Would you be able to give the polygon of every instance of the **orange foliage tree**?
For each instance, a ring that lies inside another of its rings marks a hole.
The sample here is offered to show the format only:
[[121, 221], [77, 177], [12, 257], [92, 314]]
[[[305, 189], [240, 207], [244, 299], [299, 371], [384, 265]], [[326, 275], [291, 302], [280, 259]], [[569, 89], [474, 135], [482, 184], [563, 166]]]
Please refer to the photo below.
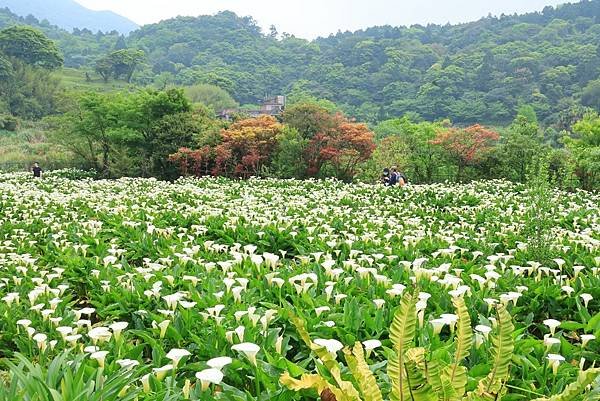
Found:
[[358, 165], [368, 160], [372, 154], [376, 147], [374, 140], [374, 135], [365, 124], [357, 123], [349, 121], [339, 114], [335, 117], [337, 124], [323, 132], [317, 133], [310, 142], [305, 152], [305, 155], [308, 162], [309, 175], [316, 176], [320, 174], [324, 168], [331, 167], [336, 177], [340, 179], [349, 180], [353, 178], [356, 174]]
[[219, 175], [227, 175], [247, 178], [253, 175], [259, 175], [263, 166], [269, 163], [277, 146], [278, 139], [284, 128], [273, 116], [259, 116], [261, 117], [242, 120], [221, 131], [222, 141], [215, 149], [215, 166], [212, 174]]
[[212, 173], [213, 153], [208, 145], [200, 149], [194, 150], [187, 148], [180, 148], [177, 153], [169, 155], [169, 161], [175, 164], [181, 175], [186, 176], [191, 175], [198, 176], [204, 176]]
[[453, 160], [457, 166], [457, 181], [462, 180], [465, 167], [480, 164], [491, 152], [495, 144], [500, 138], [499, 134], [482, 126], [477, 124], [464, 129], [453, 128], [440, 132], [430, 143], [441, 147], [449, 158]]
[[[176, 165], [182, 175], [215, 175], [247, 178], [251, 176], [260, 176], [264, 171], [264, 167], [269, 166], [281, 150], [282, 143], [280, 142], [286, 127], [270, 116], [262, 116], [236, 122], [220, 132], [220, 144], [213, 147], [205, 146], [197, 150], [182, 148], [175, 154], [170, 155], [169, 160]], [[333, 176], [345, 180], [350, 180], [356, 175], [359, 164], [368, 160], [375, 149], [374, 135], [366, 125], [349, 121], [340, 113], [327, 116], [327, 124], [311, 124], [310, 130], [320, 130], [315, 134], [307, 131], [307, 145], [300, 148], [297, 154], [306, 163], [309, 176]]]

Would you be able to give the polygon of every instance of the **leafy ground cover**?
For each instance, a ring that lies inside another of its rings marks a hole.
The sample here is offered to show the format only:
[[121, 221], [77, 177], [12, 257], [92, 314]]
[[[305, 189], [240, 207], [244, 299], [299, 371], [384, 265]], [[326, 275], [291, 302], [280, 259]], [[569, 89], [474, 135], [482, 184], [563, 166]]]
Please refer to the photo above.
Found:
[[180, 400], [184, 399], [279, 400], [330, 398], [336, 382], [344, 389], [337, 399], [419, 399], [425, 392], [404, 393], [397, 380], [419, 374], [424, 366], [451, 366], [451, 393], [426, 399], [459, 399], [464, 391], [469, 399], [490, 399], [476, 391], [499, 366], [507, 371], [495, 393], [511, 400], [541, 398], [562, 392], [569, 383], [578, 382], [587, 400], [598, 400], [600, 389], [592, 370], [600, 359], [600, 229], [599, 194], [548, 191], [546, 202], [540, 202], [538, 193], [524, 186], [501, 181], [476, 182], [466, 185], [439, 184], [396, 189], [331, 181], [184, 179], [171, 183], [148, 179], [94, 180], [63, 171], [35, 181], [20, 173], [0, 175], [0, 336], [1, 370], [0, 400]]

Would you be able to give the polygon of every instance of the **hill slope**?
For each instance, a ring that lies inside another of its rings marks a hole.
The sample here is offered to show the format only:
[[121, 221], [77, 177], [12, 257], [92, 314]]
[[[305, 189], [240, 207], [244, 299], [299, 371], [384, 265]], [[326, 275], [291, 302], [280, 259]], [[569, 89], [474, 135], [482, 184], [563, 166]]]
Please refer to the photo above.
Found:
[[466, 24], [401, 27], [381, 26], [355, 32], [342, 33], [310, 42], [289, 36], [277, 39], [270, 35], [263, 35], [252, 19], [239, 17], [229, 12], [195, 18], [182, 17], [143, 27], [130, 35], [128, 44], [145, 50], [155, 73], [170, 72], [177, 83], [190, 84], [199, 80], [224, 86], [242, 103], [255, 101], [264, 94], [288, 93], [295, 88], [336, 102], [353, 115], [371, 121], [412, 112], [428, 119], [449, 117], [456, 122], [509, 122], [520, 104], [532, 104], [542, 118], [552, 118], [560, 111], [577, 102], [588, 83], [600, 77], [600, 0], [592, 0], [522, 15], [490, 17]]
[[[403, 27], [381, 26], [353, 32], [346, 32], [310, 41], [287, 35], [265, 34], [252, 18], [239, 16], [227, 11], [210, 16], [180, 17], [141, 27], [126, 38], [125, 45], [145, 51], [147, 60], [134, 77], [134, 82], [146, 85], [157, 79], [161, 84], [172, 83], [183, 85], [206, 83], [217, 85], [231, 93], [239, 103], [255, 103], [266, 94], [286, 94], [296, 98], [308, 95], [331, 100], [357, 119], [373, 122], [412, 113], [429, 120], [448, 118], [457, 123], [504, 124], [510, 122], [521, 105], [532, 105], [540, 118], [550, 125], [565, 117], [565, 111], [584, 105], [600, 108], [600, 0], [583, 1], [528, 14], [484, 18], [478, 21], [456, 25], [436, 25]], [[89, 72], [98, 58], [116, 47], [120, 35], [77, 30], [72, 34], [34, 21], [58, 42], [65, 56], [65, 64], [70, 67], [86, 66]], [[0, 9], [0, 29], [5, 14]]]
[[29, 15], [33, 15], [40, 20], [46, 19], [52, 24], [56, 25], [66, 30], [71, 31], [75, 28], [83, 29], [86, 28], [95, 32], [98, 31], [109, 32], [114, 30], [125, 35], [138, 28], [137, 24], [120, 15], [110, 11], [94, 11], [84, 7], [73, 0], [0, 0], [0, 8], [8, 7], [15, 14], [25, 17]]

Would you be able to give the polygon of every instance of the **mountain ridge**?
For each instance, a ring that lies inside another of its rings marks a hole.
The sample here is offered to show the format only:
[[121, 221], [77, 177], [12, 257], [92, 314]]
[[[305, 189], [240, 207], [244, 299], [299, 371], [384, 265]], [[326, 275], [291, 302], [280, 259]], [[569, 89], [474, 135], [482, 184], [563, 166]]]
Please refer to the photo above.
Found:
[[52, 3], [42, 0], [0, 0], [0, 8], [7, 8], [14, 14], [24, 17], [31, 15], [35, 17], [39, 20], [46, 20], [50, 23], [71, 32], [75, 29], [88, 29], [95, 32], [98, 31], [107, 32], [116, 31], [122, 34], [128, 34], [139, 27], [136, 23], [122, 16], [111, 11], [97, 11], [91, 10], [85, 7], [73, 0], [52, 0]]

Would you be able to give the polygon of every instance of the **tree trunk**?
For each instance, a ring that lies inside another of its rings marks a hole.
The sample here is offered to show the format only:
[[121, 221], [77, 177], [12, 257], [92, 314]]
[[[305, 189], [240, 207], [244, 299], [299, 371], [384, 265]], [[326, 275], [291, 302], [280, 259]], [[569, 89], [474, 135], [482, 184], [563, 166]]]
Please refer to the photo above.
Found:
[[104, 143], [103, 146], [103, 155], [102, 170], [102, 174], [104, 177], [108, 177], [109, 173], [109, 153], [110, 149], [108, 143]]

